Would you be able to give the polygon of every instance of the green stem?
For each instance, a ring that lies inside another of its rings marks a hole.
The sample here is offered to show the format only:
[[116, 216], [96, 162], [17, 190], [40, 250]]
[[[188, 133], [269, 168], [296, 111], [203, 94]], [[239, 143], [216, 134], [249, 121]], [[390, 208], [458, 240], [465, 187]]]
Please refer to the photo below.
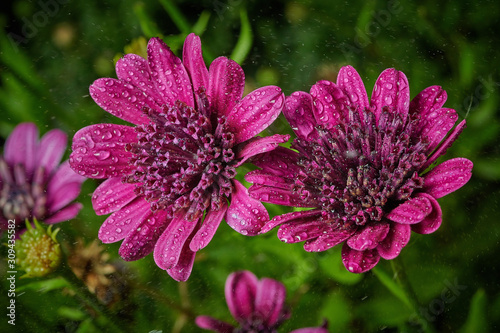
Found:
[[116, 323], [120, 322], [119, 320], [114, 318], [114, 316], [110, 313], [108, 309], [99, 302], [95, 295], [90, 292], [87, 287], [73, 272], [67, 265], [64, 264], [60, 266], [58, 273], [67, 281], [70, 288], [74, 291], [78, 298], [82, 300], [90, 307], [95, 311], [97, 315], [101, 317], [106, 323], [106, 329], [113, 332], [124, 332], [124, 330], [118, 327]]

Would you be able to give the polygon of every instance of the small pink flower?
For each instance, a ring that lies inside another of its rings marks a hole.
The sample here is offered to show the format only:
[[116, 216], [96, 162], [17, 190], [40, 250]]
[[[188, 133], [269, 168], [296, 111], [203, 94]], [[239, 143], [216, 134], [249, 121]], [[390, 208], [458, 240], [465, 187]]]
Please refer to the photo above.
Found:
[[22, 123], [15, 128], [6, 140], [3, 156], [0, 156], [0, 232], [7, 230], [9, 220], [15, 221], [16, 229], [24, 232], [25, 226], [25, 220], [33, 221], [35, 219], [50, 224], [58, 223], [74, 218], [82, 207], [81, 203], [70, 203], [79, 195], [82, 182], [86, 179], [75, 173], [70, 167], [67, 161], [60, 163], [67, 144], [67, 137], [65, 133], [57, 129], [49, 131], [39, 140], [39, 134], [36, 125], [32, 123]]
[[245, 81], [242, 68], [235, 62], [224, 57], [215, 58], [208, 70], [203, 61], [200, 38], [191, 33], [185, 40], [182, 61], [158, 38], [152, 38], [148, 44], [148, 60], [133, 54], [126, 55], [115, 64], [118, 79], [104, 78], [96, 80], [90, 87], [90, 96], [106, 111], [134, 125], [99, 124], [86, 127], [75, 134], [70, 162], [74, 170], [87, 177], [106, 180], [94, 192], [93, 205], [97, 215], [111, 214], [101, 227], [99, 237], [105, 244], [123, 240], [119, 253], [126, 261], [137, 260], [153, 251], [156, 264], [178, 281], [189, 279], [196, 251], [207, 246], [223, 219], [238, 232], [245, 235], [256, 235], [269, 216], [262, 203], [249, 197], [247, 190], [236, 178], [236, 168], [253, 156], [273, 149], [289, 138], [285, 134], [263, 138], [255, 136], [276, 120], [284, 104], [284, 96], [280, 88], [273, 86], [262, 87], [242, 98]]
[[436, 200], [462, 187], [471, 178], [472, 162], [464, 158], [455, 158], [444, 162], [431, 170], [427, 170], [456, 139], [465, 126], [465, 119], [452, 129], [458, 117], [455, 110], [443, 107], [447, 97], [442, 87], [434, 86], [425, 89], [410, 102], [408, 81], [404, 73], [391, 69], [384, 70], [375, 83], [370, 104], [363, 82], [354, 68], [347, 66], [340, 69], [336, 83], [321, 81], [313, 85], [309, 93], [298, 91], [287, 97], [283, 112], [297, 136], [292, 145], [296, 151], [281, 147], [260, 157], [255, 163], [263, 169], [248, 173], [245, 179], [254, 183], [249, 190], [252, 197], [267, 202], [298, 207], [309, 207], [313, 209], [276, 216], [262, 228], [264, 234], [279, 225], [278, 238], [287, 243], [304, 242], [305, 251], [323, 251], [343, 242], [342, 259], [348, 271], [362, 273], [374, 267], [381, 257], [388, 260], [397, 257], [410, 238], [411, 230], [424, 235], [438, 230], [442, 220], [441, 208]]
[[[198, 316], [195, 323], [201, 328], [221, 333], [250, 333], [254, 332], [265, 333], [270, 333], [277, 332], [277, 328], [286, 320], [290, 317], [290, 313], [285, 305], [286, 291], [284, 285], [274, 279], [264, 278], [259, 281], [254, 274], [248, 271], [241, 271], [230, 274], [226, 280], [225, 289], [225, 295], [229, 310], [240, 326], [236, 328], [232, 325], [208, 316]], [[306, 328], [295, 330], [289, 333], [328, 333], [325, 323], [322, 327]]]

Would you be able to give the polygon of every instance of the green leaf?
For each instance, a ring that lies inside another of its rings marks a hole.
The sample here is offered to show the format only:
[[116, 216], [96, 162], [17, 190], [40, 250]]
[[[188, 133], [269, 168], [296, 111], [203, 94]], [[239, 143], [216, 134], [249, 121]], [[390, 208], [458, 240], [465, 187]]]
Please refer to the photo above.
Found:
[[247, 12], [245, 9], [241, 9], [240, 11], [241, 29], [239, 37], [237, 42], [231, 54], [230, 58], [240, 64], [245, 60], [252, 46], [253, 40], [253, 35]]
[[85, 313], [78, 309], [64, 306], [63, 306], [59, 308], [58, 307], [57, 312], [59, 316], [67, 318], [74, 321], [80, 321], [84, 320], [87, 316], [86, 313]]
[[160, 0], [160, 3], [164, 8], [174, 23], [180, 31], [184, 34], [188, 34], [191, 30], [190, 25], [185, 17], [175, 4], [175, 3], [169, 0]]
[[48, 280], [36, 281], [20, 287], [15, 290], [18, 292], [35, 291], [38, 293], [45, 293], [49, 291], [59, 289], [64, 287], [68, 287], [68, 282], [63, 278], [60, 277], [51, 279]]
[[328, 275], [336, 281], [342, 284], [347, 285], [353, 285], [359, 282], [363, 278], [363, 274], [355, 274], [348, 271], [343, 264], [341, 260], [340, 247], [336, 247], [328, 251], [328, 254], [325, 253], [325, 255], [319, 258], [319, 265], [324, 273]]
[[487, 319], [486, 315], [487, 311], [487, 298], [484, 289], [479, 289], [472, 298], [468, 316], [464, 326], [460, 329], [460, 333], [479, 333], [488, 331]]
[[192, 27], [191, 31], [197, 35], [201, 35], [206, 29], [211, 15], [210, 12], [205, 10], [200, 15], [197, 21]]
[[372, 271], [379, 280], [390, 292], [404, 303], [412, 310], [412, 304], [408, 298], [405, 292], [401, 286], [383, 270], [380, 266], [377, 266], [372, 269]]
[[149, 15], [145, 9], [145, 5], [142, 3], [136, 3], [133, 8], [135, 14], [138, 20], [140, 25], [143, 32], [148, 38], [161, 36], [162, 35], [154, 21]]

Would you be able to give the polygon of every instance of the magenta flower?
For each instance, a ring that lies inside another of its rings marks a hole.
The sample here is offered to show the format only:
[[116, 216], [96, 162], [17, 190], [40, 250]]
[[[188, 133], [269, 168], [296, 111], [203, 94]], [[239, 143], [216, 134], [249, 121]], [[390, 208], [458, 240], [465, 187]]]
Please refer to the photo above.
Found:
[[75, 171], [90, 178], [107, 179], [95, 191], [92, 199], [95, 212], [100, 215], [112, 213], [103, 224], [98, 236], [105, 244], [123, 240], [118, 253], [127, 261], [138, 260], [154, 250], [154, 259], [159, 267], [166, 270], [176, 281], [186, 280], [191, 272], [196, 251], [202, 249], [210, 242], [223, 218], [233, 228], [243, 235], [256, 235], [265, 221], [270, 218], [261, 202], [249, 197], [247, 190], [236, 178], [236, 168], [255, 155], [272, 149], [289, 138], [285, 134], [263, 138], [255, 136], [276, 120], [284, 104], [284, 96], [279, 87], [271, 86], [259, 88], [243, 98], [244, 74], [240, 66], [230, 59], [220, 57], [213, 61], [208, 71], [204, 64], [199, 37], [191, 34], [185, 39], [182, 62], [159, 38], [152, 38], [148, 44], [148, 60], [133, 54], [126, 55], [115, 64], [118, 79], [104, 78], [96, 80], [90, 87], [90, 95], [104, 110], [135, 125], [96, 124], [82, 129], [75, 134], [70, 162]]
[[67, 137], [65, 133], [57, 129], [49, 131], [39, 140], [39, 134], [36, 125], [32, 123], [22, 123], [17, 126], [6, 140], [3, 156], [0, 156], [0, 232], [8, 229], [8, 220], [15, 220], [16, 230], [24, 231], [26, 225], [25, 220], [33, 221], [35, 219], [50, 224], [61, 222], [74, 218], [82, 207], [81, 203], [71, 203], [79, 194], [81, 185], [85, 178], [75, 173], [70, 167], [67, 161], [59, 165], [67, 144]]
[[[264, 278], [260, 280], [252, 273], [248, 271], [241, 271], [230, 274], [226, 280], [225, 289], [225, 296], [228, 307], [232, 315], [239, 324], [239, 328], [232, 325], [208, 316], [198, 316], [195, 321], [197, 325], [201, 328], [221, 333], [274, 333], [281, 324], [290, 317], [290, 313], [285, 305], [286, 291], [285, 286], [278, 281], [268, 278]], [[322, 327], [310, 328], [304, 328], [292, 331], [294, 333], [328, 333], [325, 323]]]
[[305, 241], [305, 251], [323, 251], [343, 242], [342, 259], [345, 266], [350, 272], [361, 273], [374, 267], [381, 257], [388, 260], [397, 257], [410, 238], [411, 230], [424, 235], [436, 231], [441, 224], [442, 214], [437, 199], [462, 187], [471, 177], [472, 162], [464, 158], [450, 159], [427, 172], [428, 167], [438, 159], [455, 140], [465, 126], [465, 120], [458, 124], [448, 136], [458, 117], [454, 109], [442, 108], [447, 96], [440, 86], [427, 87], [410, 102], [408, 81], [404, 73], [391, 69], [384, 70], [375, 83], [370, 104], [362, 81], [354, 68], [347, 66], [340, 69], [336, 83], [321, 81], [312, 86], [310, 93], [297, 91], [287, 98], [283, 112], [297, 136], [292, 145], [295, 150], [281, 148], [263, 155], [255, 163], [263, 169], [248, 173], [246, 179], [254, 183], [249, 190], [252, 197], [268, 202], [297, 207], [309, 207], [313, 209], [276, 216], [260, 232], [265, 233], [279, 225], [278, 236], [284, 242], [292, 243]]

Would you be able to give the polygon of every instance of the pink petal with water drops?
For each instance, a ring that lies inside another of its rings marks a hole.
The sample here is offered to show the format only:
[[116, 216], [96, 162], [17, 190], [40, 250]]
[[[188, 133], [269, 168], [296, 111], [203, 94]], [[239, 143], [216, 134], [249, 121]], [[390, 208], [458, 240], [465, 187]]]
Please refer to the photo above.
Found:
[[426, 197], [432, 205], [432, 212], [424, 218], [421, 222], [417, 224], [411, 225], [412, 230], [418, 233], [423, 234], [428, 234], [432, 233], [437, 230], [440, 226], [442, 222], [442, 211], [440, 206], [436, 199], [432, 196], [425, 193], [420, 193], [419, 196]]
[[178, 263], [184, 246], [188, 238], [194, 230], [199, 221], [198, 220], [192, 221], [187, 221], [184, 214], [177, 214], [157, 241], [154, 251], [154, 260], [159, 267], [165, 270], [172, 268]]
[[78, 203], [74, 203], [72, 204], [67, 206], [56, 212], [56, 213], [45, 219], [42, 221], [48, 224], [52, 224], [70, 220], [76, 217], [79, 212], [83, 206], [82, 204]]
[[445, 91], [439, 86], [430, 86], [421, 91], [420, 93], [411, 100], [410, 105], [409, 112], [412, 114], [418, 114], [418, 117], [424, 122], [430, 114], [435, 111], [439, 109], [443, 106], [447, 99], [447, 95]]
[[144, 94], [144, 92], [129, 83], [115, 79], [109, 78], [102, 78], [96, 80], [89, 88], [90, 95], [101, 108], [113, 115], [124, 120], [137, 125], [149, 123], [149, 119], [145, 117], [142, 111], [142, 107], [148, 107], [157, 110], [161, 108], [155, 101], [152, 96]]
[[318, 125], [321, 125], [325, 128], [330, 129], [338, 123], [338, 118], [346, 118], [348, 111], [346, 107], [350, 104], [350, 101], [341, 88], [334, 83], [324, 80], [318, 82], [312, 86], [310, 92], [314, 100], [314, 115]]
[[236, 320], [240, 322], [245, 322], [246, 320], [251, 318], [255, 311], [254, 304], [255, 299], [259, 282], [255, 275], [248, 271], [242, 271], [240, 272], [236, 272], [229, 275], [226, 281], [225, 288], [225, 296], [228, 307], [231, 313]]
[[261, 201], [282, 205], [294, 207], [317, 207], [319, 200], [314, 196], [306, 196], [293, 190], [293, 188], [277, 188], [275, 187], [257, 184], [255, 184], [250, 187], [249, 192], [251, 197], [257, 199]]
[[186, 38], [184, 42], [183, 53], [183, 63], [191, 79], [193, 87], [193, 91], [197, 92], [200, 87], [208, 88], [209, 84], [209, 80], [208, 71], [202, 56], [202, 51], [200, 38], [193, 33], [190, 33]]
[[160, 210], [154, 213], [150, 209], [137, 219], [141, 222], [128, 232], [119, 249], [119, 254], [125, 261], [134, 261], [142, 258], [152, 252], [159, 237], [167, 227], [170, 221], [167, 216], [167, 212], [163, 210]]
[[35, 160], [38, 143], [38, 129], [36, 125], [32, 123], [22, 123], [17, 125], [7, 138], [4, 147], [4, 157], [6, 162], [11, 166], [18, 164], [22, 164], [27, 174], [29, 175], [33, 173], [35, 166], [36, 160]]
[[262, 278], [258, 283], [255, 299], [255, 311], [267, 327], [272, 327], [281, 320], [283, 315], [286, 296], [286, 290], [283, 284], [275, 280], [268, 278]]
[[431, 113], [426, 120], [425, 124], [423, 119], [421, 122], [421, 133], [420, 135], [426, 139], [428, 143], [427, 152], [430, 153], [435, 149], [453, 127], [458, 118], [457, 114], [454, 109], [441, 108]]
[[87, 179], [74, 172], [71, 168], [68, 161], [62, 163], [47, 185], [47, 201], [46, 206], [51, 213], [59, 210], [78, 197], [81, 188], [81, 184]]
[[451, 146], [466, 126], [466, 121], [465, 119], [461, 122], [460, 122], [446, 138], [437, 148], [427, 160], [425, 164], [421, 168], [420, 170], [424, 170], [437, 160], [441, 156], [445, 153], [447, 149]]
[[[117, 77], [122, 81], [130, 83], [141, 91], [147, 96], [151, 98], [159, 105], [162, 100], [151, 78], [151, 77], [147, 60], [135, 54], [126, 54], [123, 58], [119, 59], [116, 65], [116, 69]], [[151, 100], [147, 99], [145, 105], [150, 105]]]
[[189, 245], [191, 242], [193, 234], [192, 233], [185, 243], [178, 260], [177, 264], [170, 268], [166, 270], [169, 275], [175, 280], [179, 282], [187, 280], [191, 274], [194, 263], [196, 252], [190, 251]]
[[238, 181], [234, 179], [232, 181], [234, 190], [231, 195], [231, 202], [226, 214], [226, 221], [228, 225], [241, 234], [251, 236], [258, 234], [265, 222], [269, 220], [269, 216], [266, 209], [260, 201], [254, 199], [249, 196], [247, 188]]
[[274, 228], [280, 225], [285, 223], [296, 224], [298, 225], [302, 223], [308, 223], [320, 220], [321, 216], [321, 211], [317, 210], [309, 210], [307, 211], [292, 212], [281, 215], [278, 215], [269, 221], [265, 223], [261, 230], [258, 234], [262, 234], [268, 232]]
[[98, 238], [104, 243], [111, 243], [119, 241], [123, 239], [141, 222], [140, 218], [150, 211], [150, 204], [141, 197], [134, 200], [125, 206], [120, 210], [110, 215], [102, 224], [98, 233]]
[[242, 97], [245, 84], [245, 76], [241, 66], [234, 61], [225, 57], [219, 57], [210, 64], [209, 71], [209, 83], [207, 92], [209, 97], [212, 110], [218, 117], [224, 116], [228, 116], [238, 102]]
[[367, 95], [365, 87], [361, 78], [356, 70], [351, 66], [343, 66], [339, 71], [337, 78], [337, 84], [344, 93], [349, 99], [350, 103], [353, 107], [358, 106], [360, 110], [369, 108], [370, 106]]
[[411, 233], [411, 226], [406, 224], [394, 223], [391, 226], [390, 230], [386, 237], [379, 245], [376, 249], [382, 258], [389, 260], [396, 258], [400, 253], [402, 249], [406, 246], [410, 239]]
[[58, 129], [53, 129], [45, 134], [41, 139], [39, 143], [35, 158], [37, 166], [42, 166], [45, 170], [45, 174], [48, 175], [52, 174], [56, 169], [59, 164], [64, 153], [66, 149], [67, 143], [67, 135], [62, 131]]
[[325, 234], [321, 235], [317, 238], [306, 241], [304, 245], [304, 250], [310, 252], [319, 252], [327, 250], [341, 243], [349, 238], [356, 230], [356, 228], [349, 228], [345, 229], [338, 229], [332, 230]]
[[297, 136], [307, 140], [318, 140], [319, 138], [318, 134], [314, 127], [317, 125], [314, 115], [313, 99], [310, 94], [302, 91], [297, 91], [286, 97], [283, 112], [284, 115], [291, 127]]
[[207, 246], [212, 239], [226, 213], [228, 207], [227, 202], [223, 201], [220, 209], [216, 211], [210, 210], [207, 212], [202, 224], [199, 230], [197, 231], [189, 245], [191, 250], [192, 251], [196, 252], [202, 249]]
[[[276, 176], [268, 173], [262, 170], [255, 170], [250, 172], [245, 175], [245, 180], [258, 185], [265, 184], [266, 187], [269, 187], [285, 189], [292, 191], [295, 183], [293, 179]], [[251, 195], [252, 189], [251, 187], [249, 190]], [[259, 187], [255, 185], [254, 189]]]
[[471, 173], [473, 165], [471, 161], [465, 158], [456, 158], [446, 161], [437, 166], [428, 173], [424, 175], [424, 185], [422, 191], [432, 196], [437, 199], [442, 197], [457, 190], [467, 183], [471, 177]]
[[195, 320], [196, 325], [201, 328], [207, 330], [211, 330], [215, 332], [222, 333], [233, 333], [234, 328], [233, 326], [229, 324], [216, 319], [209, 316], [197, 316]]
[[421, 222], [432, 210], [432, 205], [426, 197], [420, 196], [418, 197], [412, 198], [404, 202], [387, 214], [386, 217], [390, 220], [398, 223], [405, 224], [413, 224]]
[[372, 250], [358, 251], [353, 249], [348, 246], [346, 241], [342, 248], [342, 261], [347, 270], [352, 273], [363, 273], [371, 269], [376, 266], [380, 259], [380, 255], [378, 253], [376, 249]]
[[236, 167], [240, 166], [250, 158], [256, 155], [265, 153], [273, 150], [277, 148], [278, 144], [286, 142], [291, 137], [288, 135], [275, 134], [275, 135], [264, 137], [256, 137], [247, 141], [241, 145], [236, 153], [236, 158], [241, 159], [235, 166]]
[[299, 224], [293, 223], [287, 223], [280, 226], [277, 235], [280, 240], [286, 243], [295, 243], [315, 238], [323, 234], [328, 228], [324, 221], [318, 220], [314, 220], [310, 222], [303, 222]]
[[265, 153], [252, 160], [252, 163], [259, 167], [264, 171], [268, 172], [274, 175], [293, 178], [301, 171], [301, 167], [297, 163], [299, 158], [299, 154], [293, 150], [282, 147], [278, 147], [270, 153]]
[[192, 85], [188, 74], [181, 61], [160, 38], [151, 38], [148, 43], [148, 62], [152, 79], [160, 96], [161, 96], [163, 103], [172, 106], [178, 99], [189, 106], [194, 107]]
[[239, 143], [247, 140], [258, 134], [269, 126], [279, 115], [283, 107], [285, 98], [279, 87], [275, 86], [266, 86], [255, 90], [244, 97], [228, 114], [227, 123], [228, 130], [235, 135], [235, 143]]
[[121, 177], [114, 177], [106, 180], [97, 187], [92, 196], [92, 202], [93, 208], [97, 215], [105, 215], [117, 211], [137, 197], [137, 196], [134, 192], [135, 184], [123, 183]]
[[72, 149], [73, 151], [70, 157], [70, 161], [71, 167], [81, 175], [91, 178], [105, 178], [118, 177], [127, 174], [136, 168], [129, 163], [132, 153], [125, 150], [126, 144], [137, 142], [137, 136], [134, 129], [127, 126], [111, 124], [97, 124], [83, 128], [76, 133], [73, 139]]
[[374, 108], [377, 121], [384, 107], [388, 106], [389, 108], [402, 115], [404, 120], [408, 113], [410, 100], [409, 91], [409, 86], [408, 81], [404, 73], [396, 70], [394, 68], [390, 68], [383, 71], [379, 76], [375, 83], [371, 98], [371, 104]]
[[390, 227], [389, 223], [385, 222], [380, 222], [375, 224], [369, 224], [365, 226], [359, 232], [359, 230], [348, 239], [346, 243], [352, 249], [359, 251], [371, 250], [376, 248], [379, 244], [387, 235], [389, 231]]

